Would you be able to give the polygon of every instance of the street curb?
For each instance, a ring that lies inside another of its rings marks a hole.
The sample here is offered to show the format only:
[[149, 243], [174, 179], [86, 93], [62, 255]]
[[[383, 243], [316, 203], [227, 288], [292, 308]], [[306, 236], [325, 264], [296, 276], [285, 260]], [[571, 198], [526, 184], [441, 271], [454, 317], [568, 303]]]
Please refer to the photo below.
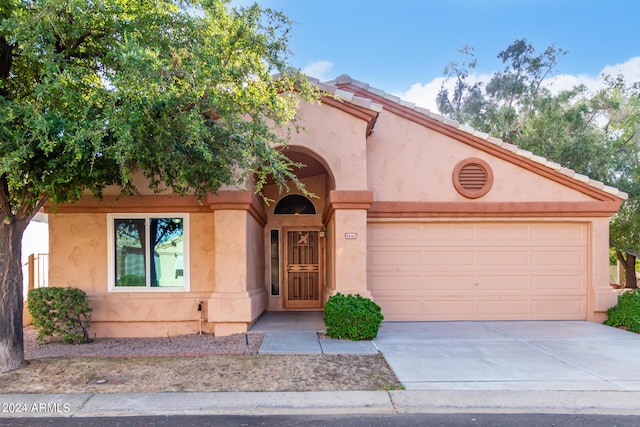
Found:
[[435, 391], [358, 391], [294, 392], [195, 392], [161, 393], [63, 394], [0, 394], [0, 418], [131, 416], [154, 415], [220, 415], [355, 414], [410, 413], [520, 413], [640, 415], [640, 392], [632, 391], [552, 391], [439, 390]]

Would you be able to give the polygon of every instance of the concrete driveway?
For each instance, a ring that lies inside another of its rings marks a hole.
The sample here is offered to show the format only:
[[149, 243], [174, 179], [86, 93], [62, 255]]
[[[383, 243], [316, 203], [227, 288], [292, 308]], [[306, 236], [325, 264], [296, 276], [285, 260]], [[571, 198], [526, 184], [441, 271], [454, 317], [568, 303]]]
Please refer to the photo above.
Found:
[[590, 322], [578, 321], [470, 321], [466, 322], [384, 322], [374, 342], [407, 390], [581, 390], [640, 391], [640, 335]]

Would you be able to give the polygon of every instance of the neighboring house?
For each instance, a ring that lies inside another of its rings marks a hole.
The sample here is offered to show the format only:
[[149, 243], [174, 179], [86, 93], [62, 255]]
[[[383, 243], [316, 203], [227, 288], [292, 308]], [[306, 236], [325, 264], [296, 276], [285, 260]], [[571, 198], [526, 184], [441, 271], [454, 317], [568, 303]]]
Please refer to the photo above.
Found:
[[204, 330], [221, 335], [243, 332], [266, 310], [320, 310], [328, 297], [336, 293], [357, 293], [374, 299], [382, 308], [386, 320], [518, 320], [566, 319], [603, 321], [606, 309], [616, 303], [616, 294], [609, 285], [609, 220], [627, 195], [504, 142], [420, 108], [343, 75], [333, 82], [316, 84], [329, 95], [319, 104], [303, 104], [298, 115], [307, 132], [294, 135], [285, 151], [289, 159], [306, 164], [298, 176], [317, 197], [308, 199], [297, 192], [281, 195], [272, 184], [264, 188], [265, 195], [277, 202], [267, 205], [251, 191], [224, 190], [199, 202], [196, 198], [144, 192], [142, 196], [122, 197], [108, 191], [102, 201], [88, 196], [74, 204], [61, 206], [50, 217], [50, 285], [81, 287], [89, 294], [93, 311], [92, 330], [99, 336], [162, 336], [197, 332], [202, 315]]
[[47, 215], [42, 213], [37, 213], [27, 227], [23, 235], [21, 253], [21, 257], [23, 269], [23, 296], [26, 301], [28, 290], [28, 285], [30, 278], [29, 265], [29, 257], [32, 256], [34, 265], [32, 273], [34, 277], [32, 278], [35, 287], [46, 286], [48, 279], [48, 273], [47, 256], [49, 249]]

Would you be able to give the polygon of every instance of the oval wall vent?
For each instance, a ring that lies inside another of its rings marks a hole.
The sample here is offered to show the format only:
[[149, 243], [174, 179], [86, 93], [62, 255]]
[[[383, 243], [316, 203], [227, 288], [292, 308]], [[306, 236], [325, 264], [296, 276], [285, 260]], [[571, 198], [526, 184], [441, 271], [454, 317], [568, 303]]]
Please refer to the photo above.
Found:
[[491, 188], [493, 181], [493, 174], [491, 169], [485, 161], [475, 158], [470, 158], [459, 162], [454, 169], [453, 176], [453, 182], [456, 189], [463, 196], [469, 198], [477, 198], [485, 195]]

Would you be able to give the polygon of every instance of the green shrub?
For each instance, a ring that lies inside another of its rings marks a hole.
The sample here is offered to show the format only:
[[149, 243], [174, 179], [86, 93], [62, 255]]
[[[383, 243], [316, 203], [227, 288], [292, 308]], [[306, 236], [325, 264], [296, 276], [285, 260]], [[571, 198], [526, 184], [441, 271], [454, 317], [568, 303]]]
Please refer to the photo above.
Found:
[[376, 337], [381, 323], [384, 318], [378, 305], [371, 300], [358, 295], [345, 295], [339, 293], [330, 297], [324, 306], [324, 322], [327, 327], [327, 335], [332, 338], [356, 340], [369, 340]]
[[89, 307], [86, 292], [75, 288], [44, 287], [30, 290], [28, 294], [27, 303], [29, 312], [33, 318], [34, 328], [39, 332], [38, 339], [42, 340], [46, 337], [59, 336], [64, 343], [83, 343], [90, 342], [88, 331], [90, 323], [92, 309]]
[[628, 330], [636, 333], [640, 333], [640, 290], [635, 290], [619, 295], [617, 304], [607, 310], [608, 319], [603, 324], [616, 327], [622, 327]]

